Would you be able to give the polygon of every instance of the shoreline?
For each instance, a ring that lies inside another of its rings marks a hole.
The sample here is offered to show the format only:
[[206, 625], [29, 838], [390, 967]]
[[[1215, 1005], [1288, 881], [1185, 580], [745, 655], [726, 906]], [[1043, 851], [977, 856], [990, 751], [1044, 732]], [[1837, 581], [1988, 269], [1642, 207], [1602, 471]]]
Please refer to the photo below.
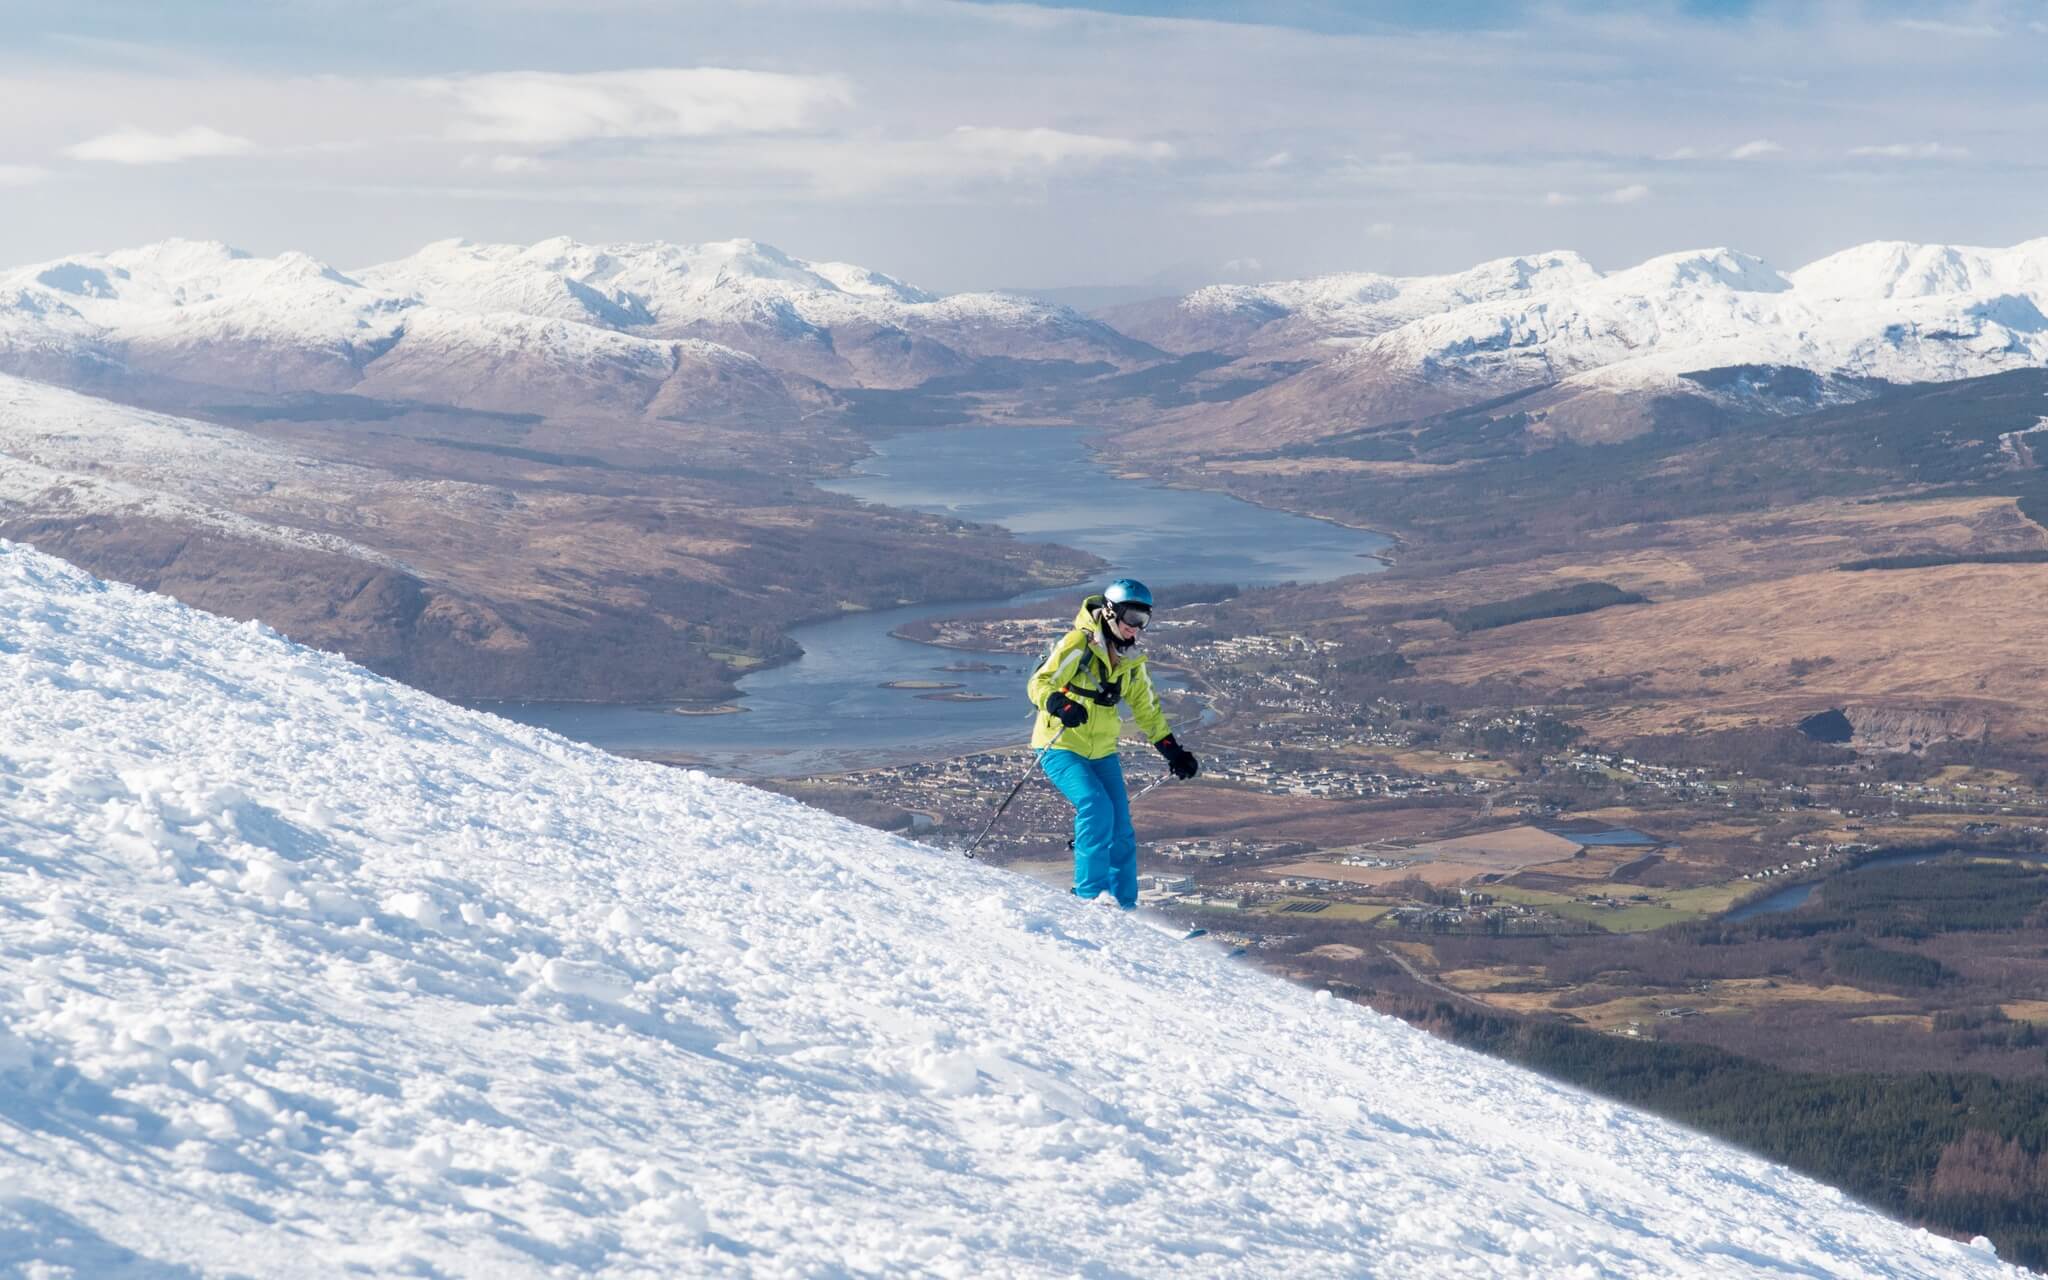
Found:
[[1408, 548], [1410, 540], [1398, 531], [1354, 523], [1331, 516], [1256, 501], [1224, 487], [1196, 483], [1187, 477], [1185, 466], [1176, 466], [1165, 472], [1142, 471], [1133, 461], [1141, 455], [1116, 452], [1102, 446], [1097, 442], [1114, 434], [1106, 429], [1094, 429], [1098, 432], [1086, 444], [1104, 469], [1117, 477], [1177, 490], [1218, 494], [1260, 509], [1310, 520], [1354, 532], [1373, 534], [1388, 540], [1388, 546], [1377, 552], [1361, 553], [1361, 558], [1375, 559], [1388, 568], [1395, 566], [1397, 553]]

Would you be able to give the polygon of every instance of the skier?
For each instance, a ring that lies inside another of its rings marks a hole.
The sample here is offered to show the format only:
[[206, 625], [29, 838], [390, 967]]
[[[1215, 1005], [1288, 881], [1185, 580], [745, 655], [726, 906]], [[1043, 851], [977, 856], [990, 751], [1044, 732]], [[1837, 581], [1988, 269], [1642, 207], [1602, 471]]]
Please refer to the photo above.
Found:
[[1061, 638], [1028, 680], [1029, 697], [1040, 709], [1031, 745], [1042, 750], [1042, 770], [1074, 807], [1074, 895], [1091, 900], [1107, 891], [1122, 909], [1133, 910], [1137, 902], [1136, 842], [1118, 749], [1121, 721], [1116, 707], [1127, 703], [1138, 726], [1161, 754], [1175, 778], [1186, 780], [1198, 774], [1198, 760], [1173, 737], [1152, 687], [1144, 655], [1134, 652], [1152, 611], [1152, 594], [1142, 583], [1126, 577], [1084, 600], [1072, 629]]

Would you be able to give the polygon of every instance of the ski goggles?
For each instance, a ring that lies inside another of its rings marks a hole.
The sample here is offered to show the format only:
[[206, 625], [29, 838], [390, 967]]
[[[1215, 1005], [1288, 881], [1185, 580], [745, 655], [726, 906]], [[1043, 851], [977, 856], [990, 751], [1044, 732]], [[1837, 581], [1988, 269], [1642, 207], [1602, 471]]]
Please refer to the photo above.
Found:
[[1150, 620], [1150, 611], [1139, 607], [1118, 605], [1111, 608], [1118, 623], [1135, 630], [1143, 630]]

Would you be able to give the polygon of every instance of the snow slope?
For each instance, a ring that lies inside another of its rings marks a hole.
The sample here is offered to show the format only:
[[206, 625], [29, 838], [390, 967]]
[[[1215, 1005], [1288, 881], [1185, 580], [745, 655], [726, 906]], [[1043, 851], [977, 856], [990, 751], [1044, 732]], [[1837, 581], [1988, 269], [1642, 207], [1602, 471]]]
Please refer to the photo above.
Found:
[[[274, 545], [338, 555], [410, 573], [407, 565], [351, 539], [280, 519], [265, 519], [249, 514], [343, 507], [346, 499], [378, 482], [379, 477], [363, 469], [300, 455], [246, 433], [195, 420], [154, 413], [0, 373], [0, 522], [73, 521], [108, 515], [119, 520], [161, 520]], [[447, 482], [405, 482], [423, 490], [455, 488]]]
[[1023, 879], [860, 828], [738, 785], [625, 760], [434, 700], [251, 625], [228, 624], [0, 542], [0, 1271], [111, 1276], [418, 1274], [1725, 1276], [1982, 1277], [2013, 1274], [1986, 1251], [1907, 1229], [1765, 1162], [1497, 1064]]

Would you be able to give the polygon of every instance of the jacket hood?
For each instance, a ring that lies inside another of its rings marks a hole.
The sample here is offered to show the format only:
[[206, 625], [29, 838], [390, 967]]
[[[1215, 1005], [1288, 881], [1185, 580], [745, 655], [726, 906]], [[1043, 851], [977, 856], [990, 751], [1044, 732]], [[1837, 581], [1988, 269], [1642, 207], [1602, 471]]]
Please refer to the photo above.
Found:
[[[1106, 646], [1099, 621], [1092, 610], [1103, 602], [1099, 595], [1085, 600], [1077, 611], [1073, 626], [1088, 633], [1090, 647], [1099, 657], [1107, 658]], [[1146, 656], [1135, 645], [1124, 650], [1118, 659], [1119, 664], [1124, 666], [1144, 660]]]

